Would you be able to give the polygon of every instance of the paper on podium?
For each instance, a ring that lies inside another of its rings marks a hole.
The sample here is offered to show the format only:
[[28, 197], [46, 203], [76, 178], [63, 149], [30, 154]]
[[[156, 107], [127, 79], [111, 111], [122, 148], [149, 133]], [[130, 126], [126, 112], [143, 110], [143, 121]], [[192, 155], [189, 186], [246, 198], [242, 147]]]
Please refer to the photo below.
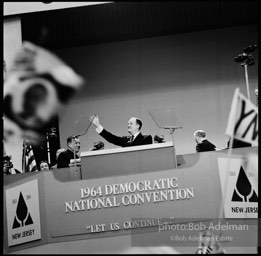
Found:
[[86, 134], [88, 130], [92, 123], [93, 122], [89, 121], [89, 117], [87, 116], [85, 116], [79, 119], [75, 122], [73, 127], [72, 130], [71, 136], [81, 136]]
[[159, 128], [170, 129], [175, 129], [182, 128], [182, 127], [178, 120], [171, 109], [153, 109], [149, 111], [149, 112], [152, 117], [152, 118]]

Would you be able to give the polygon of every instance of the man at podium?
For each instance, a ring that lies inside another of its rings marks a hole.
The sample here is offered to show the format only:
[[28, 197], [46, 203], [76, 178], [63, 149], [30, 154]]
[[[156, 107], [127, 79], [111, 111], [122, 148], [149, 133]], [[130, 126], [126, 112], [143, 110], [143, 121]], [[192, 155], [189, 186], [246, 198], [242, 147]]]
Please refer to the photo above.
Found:
[[131, 136], [124, 136], [120, 137], [113, 134], [103, 128], [99, 121], [99, 117], [96, 115], [91, 115], [89, 119], [96, 127], [96, 132], [98, 132], [103, 138], [109, 142], [118, 146], [124, 147], [137, 146], [149, 144], [153, 143], [151, 135], [143, 135], [141, 132], [142, 122], [139, 118], [135, 117], [131, 117], [128, 122], [128, 131], [130, 135]]

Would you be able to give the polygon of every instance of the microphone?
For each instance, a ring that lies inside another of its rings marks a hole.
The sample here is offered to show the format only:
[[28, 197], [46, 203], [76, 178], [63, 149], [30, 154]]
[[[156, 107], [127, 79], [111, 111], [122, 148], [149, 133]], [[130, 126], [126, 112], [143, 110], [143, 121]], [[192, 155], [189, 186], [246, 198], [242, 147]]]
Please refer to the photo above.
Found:
[[55, 127], [51, 127], [50, 130], [46, 129], [46, 134], [50, 137], [55, 138], [53, 137], [57, 137], [56, 130], [56, 128]]
[[56, 130], [56, 129], [57, 128], [53, 127], [50, 129], [51, 131], [49, 134], [50, 137], [57, 137]]
[[90, 150], [93, 151], [104, 149], [104, 143], [101, 141], [96, 141], [98, 142], [94, 142], [94, 147]]
[[166, 142], [164, 140], [164, 136], [162, 135], [158, 135], [158, 134], [154, 136], [154, 142], [157, 143], [161, 143]]

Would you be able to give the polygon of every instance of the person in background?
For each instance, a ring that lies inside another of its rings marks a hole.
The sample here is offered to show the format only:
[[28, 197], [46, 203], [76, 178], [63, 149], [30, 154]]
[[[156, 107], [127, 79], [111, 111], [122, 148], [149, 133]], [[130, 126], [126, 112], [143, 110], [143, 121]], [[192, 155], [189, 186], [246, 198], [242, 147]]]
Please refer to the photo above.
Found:
[[3, 158], [3, 171], [4, 175], [7, 175], [12, 174], [11, 171], [11, 170], [13, 167], [13, 165], [11, 161], [11, 156], [5, 155]]
[[130, 135], [131, 136], [124, 136], [120, 137], [113, 134], [103, 128], [99, 121], [99, 117], [96, 115], [91, 115], [89, 119], [96, 127], [96, 132], [98, 132], [103, 138], [109, 142], [118, 146], [125, 147], [144, 145], [153, 143], [151, 135], [143, 135], [140, 130], [141, 130], [142, 126], [142, 122], [139, 118], [135, 117], [131, 117], [128, 122], [128, 131]]
[[46, 171], [50, 170], [50, 168], [49, 163], [45, 160], [44, 160], [40, 162], [39, 167], [40, 171]]
[[58, 157], [60, 153], [66, 151], [66, 150], [67, 149], [61, 148], [57, 150], [56, 153], [56, 164], [50, 167], [52, 168], [49, 169], [57, 169], [57, 165]]
[[74, 159], [74, 152], [75, 154], [75, 159], [81, 158], [80, 157], [80, 139], [76, 136], [71, 136], [67, 138], [67, 145], [68, 149], [64, 151], [59, 153], [57, 160], [57, 168], [60, 168], [69, 167], [70, 161], [72, 159]]
[[13, 157], [10, 155], [4, 155], [3, 160], [3, 171], [4, 175], [17, 174], [21, 173], [20, 171], [15, 168], [14, 168], [11, 158]]
[[198, 130], [194, 132], [194, 137], [197, 144], [196, 147], [196, 152], [214, 151], [216, 150], [216, 146], [209, 141], [207, 140], [207, 136], [205, 131], [203, 130]]
[[94, 142], [94, 144], [93, 148], [90, 149], [90, 151], [95, 151], [104, 149], [104, 143], [101, 141], [96, 141], [98, 142]]
[[12, 155], [7, 155], [6, 152], [4, 142], [3, 145], [3, 174], [6, 175], [21, 173], [20, 171], [15, 168], [14, 168], [11, 158], [12, 160]]
[[61, 148], [57, 150], [56, 153], [56, 160], [58, 160], [58, 157], [60, 153], [66, 151], [66, 150], [67, 149]]

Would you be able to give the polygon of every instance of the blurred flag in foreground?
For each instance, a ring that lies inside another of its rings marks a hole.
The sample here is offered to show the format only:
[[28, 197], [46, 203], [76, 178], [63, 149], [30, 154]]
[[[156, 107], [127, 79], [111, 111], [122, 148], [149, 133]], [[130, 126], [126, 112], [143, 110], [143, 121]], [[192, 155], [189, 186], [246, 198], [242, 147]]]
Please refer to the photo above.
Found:
[[175, 254], [179, 254], [181, 253], [174, 248], [175, 247], [164, 246], [146, 247], [141, 247], [137, 246], [131, 247], [133, 246], [130, 247], [125, 249], [120, 252], [120, 254], [151, 254], [169, 254], [173, 255]]
[[196, 254], [226, 254], [226, 252], [225, 250], [219, 241], [218, 242], [216, 236], [214, 236], [214, 234], [208, 230], [203, 231], [205, 232], [200, 232], [200, 236], [198, 250], [197, 248]]
[[40, 139], [40, 135], [44, 133], [45, 129], [57, 113], [62, 110], [68, 101], [83, 84], [84, 80], [67, 65], [55, 55], [40, 47], [29, 42], [25, 42], [22, 47], [15, 56], [13, 63], [10, 64], [10, 70], [7, 70], [7, 74], [4, 83], [4, 140], [7, 141], [13, 136], [31, 140], [31, 144], [37, 144]]
[[22, 169], [23, 173], [28, 172], [37, 172], [38, 170], [34, 155], [32, 147], [29, 141], [28, 140], [24, 140], [23, 145], [22, 166]]
[[233, 98], [231, 107], [228, 121], [226, 131], [226, 135], [232, 136], [237, 139], [247, 142], [252, 143], [252, 145], [258, 145], [258, 110], [257, 106], [253, 104], [250, 100], [240, 93], [239, 88], [236, 88]]

